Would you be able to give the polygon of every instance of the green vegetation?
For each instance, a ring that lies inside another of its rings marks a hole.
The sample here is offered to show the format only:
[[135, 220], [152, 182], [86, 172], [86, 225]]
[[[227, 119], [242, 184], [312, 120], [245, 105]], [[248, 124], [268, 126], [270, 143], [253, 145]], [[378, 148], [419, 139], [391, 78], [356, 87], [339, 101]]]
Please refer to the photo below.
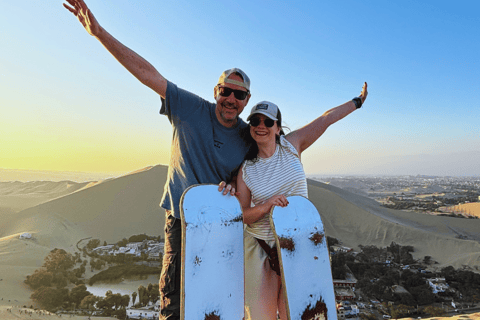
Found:
[[[54, 312], [58, 310], [76, 310], [81, 309], [88, 311], [101, 310], [102, 315], [109, 316], [115, 315], [119, 318], [123, 318], [127, 315], [125, 310], [131, 300], [129, 295], [114, 294], [109, 290], [104, 298], [92, 295], [87, 289], [82, 278], [86, 270], [88, 259], [83, 259], [78, 251], [73, 255], [62, 249], [55, 248], [45, 257], [44, 264], [31, 275], [27, 275], [25, 282], [33, 291], [31, 298], [45, 309]], [[100, 256], [91, 252], [102, 243], [97, 239], [91, 239], [82, 250], [84, 258], [90, 256], [89, 262], [91, 270], [101, 270], [108, 264], [118, 264], [96, 274], [88, 281], [90, 286], [99, 281], [112, 282], [137, 275], [142, 276], [154, 274], [160, 275], [161, 268], [135, 264], [135, 262], [148, 260], [148, 256], [143, 253], [139, 258], [124, 254]], [[159, 290], [158, 285], [149, 284], [147, 288], [140, 286], [137, 306], [143, 306], [156, 302], [159, 298]], [[144, 235], [138, 235], [122, 240], [125, 244], [129, 242], [140, 242], [145, 240], [158, 239], [158, 237], [151, 237]], [[66, 287], [70, 284], [76, 284], [71, 290]], [[137, 295], [136, 291], [132, 296], [135, 302]], [[81, 264], [78, 268], [73, 268], [78, 264]]]
[[[412, 246], [402, 246], [393, 242], [385, 248], [378, 248], [374, 246], [359, 246], [363, 250], [355, 256], [351, 254], [338, 252], [332, 256], [332, 274], [335, 279], [344, 279], [349, 269], [357, 279], [357, 283], [356, 287], [363, 293], [368, 296], [378, 300], [394, 302], [397, 309], [390, 311], [396, 314], [403, 314], [408, 311], [408, 307], [431, 304], [442, 299], [434, 294], [427, 283], [426, 279], [433, 276], [430, 274], [415, 272], [407, 269], [403, 270], [400, 266], [405, 265], [414, 265], [415, 261], [411, 253], [415, 251]], [[402, 286], [408, 293], [394, 291], [395, 286]], [[427, 256], [423, 259], [428, 263], [432, 263], [431, 257]], [[402, 305], [406, 307], [398, 309]]]
[[[443, 315], [444, 310], [434, 306], [438, 303], [450, 304], [452, 300], [462, 303], [480, 303], [480, 274], [465, 270], [456, 270], [450, 266], [433, 273], [424, 269], [436, 263], [431, 256], [426, 256], [420, 261], [415, 261], [411, 254], [415, 249], [411, 246], [402, 246], [393, 242], [388, 247], [378, 248], [374, 246], [359, 246], [363, 250], [357, 254], [337, 252], [332, 255], [332, 274], [335, 279], [345, 279], [346, 274], [350, 272], [357, 278], [356, 288], [369, 299], [384, 301], [382, 309], [394, 318], [410, 317], [414, 309], [424, 305], [422, 312], [434, 317]], [[434, 294], [427, 280], [432, 278], [444, 278], [449, 287], [447, 291]], [[373, 319], [373, 314], [360, 314], [361, 319]]]
[[450, 266], [445, 268], [442, 268], [440, 273], [442, 277], [444, 277], [446, 281], [450, 286], [456, 290], [464, 297], [471, 297], [473, 302], [480, 302], [480, 274], [471, 271], [465, 270], [456, 270]]
[[55, 310], [61, 307], [68, 307], [78, 302], [80, 293], [84, 285], [80, 284], [72, 290], [73, 296], [66, 287], [70, 283], [77, 283], [79, 278], [75, 275], [81, 272], [71, 270], [75, 264], [75, 260], [73, 256], [62, 249], [55, 249], [50, 252], [41, 268], [36, 270], [33, 275], [28, 275], [24, 282], [31, 287], [34, 291], [31, 296], [31, 299], [35, 300], [47, 310]]

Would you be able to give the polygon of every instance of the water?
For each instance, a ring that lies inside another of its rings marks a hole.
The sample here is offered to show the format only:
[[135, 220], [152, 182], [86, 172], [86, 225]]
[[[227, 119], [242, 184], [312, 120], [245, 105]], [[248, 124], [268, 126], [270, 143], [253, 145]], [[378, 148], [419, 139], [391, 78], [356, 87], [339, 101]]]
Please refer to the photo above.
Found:
[[[86, 286], [88, 291], [94, 295], [97, 296], [101, 297], [105, 297], [106, 292], [110, 290], [111, 290], [113, 294], [120, 293], [118, 294], [125, 295], [129, 295], [130, 297], [129, 307], [133, 307], [132, 300], [132, 293], [137, 290], [132, 290], [119, 288], [115, 288], [100, 286]], [[137, 303], [138, 301], [138, 295], [136, 301]]]

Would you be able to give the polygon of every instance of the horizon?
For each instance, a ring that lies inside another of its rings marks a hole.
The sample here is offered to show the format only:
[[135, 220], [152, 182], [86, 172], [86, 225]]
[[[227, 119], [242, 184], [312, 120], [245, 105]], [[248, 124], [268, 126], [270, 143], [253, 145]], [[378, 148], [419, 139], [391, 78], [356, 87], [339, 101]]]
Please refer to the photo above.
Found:
[[[281, 108], [285, 124], [294, 131], [330, 109], [359, 95], [364, 80], [368, 83], [369, 94], [364, 106], [328, 129], [326, 133], [301, 156], [306, 175], [323, 174], [431, 175], [448, 176], [480, 175], [480, 107], [480, 67], [478, 60], [480, 30], [475, 13], [480, 9], [480, 1], [465, 1], [454, 5], [447, 1], [387, 3], [376, 1], [361, 3], [350, 1], [339, 3], [259, 3], [247, 0], [241, 4], [206, 1], [201, 5], [184, 1], [172, 3], [147, 0], [135, 4], [129, 1], [85, 0], [101, 25], [121, 42], [149, 61], [167, 79], [209, 101], [213, 101], [213, 89], [222, 70], [238, 66], [250, 76], [252, 97], [241, 116], [244, 120], [251, 107], [258, 101], [267, 100], [275, 102]], [[99, 173], [115, 176], [155, 164], [168, 164], [172, 131], [168, 118], [159, 114], [160, 97], [131, 75], [97, 41], [86, 32], [75, 17], [63, 7], [60, 0], [48, 4], [31, 1], [27, 6], [17, 2], [5, 2], [0, 25], [4, 31], [0, 37], [5, 46], [0, 62], [0, 104], [2, 111], [0, 122], [0, 147], [8, 152], [0, 152], [0, 168], [10, 169]], [[217, 23], [229, 16], [229, 26]]]
[[[12, 169], [0, 168], [0, 183], [5, 182], [28, 182], [49, 181], [54, 182], [69, 181], [79, 183], [115, 179], [143, 170], [147, 168], [159, 165], [167, 167], [166, 165], [158, 164], [127, 172], [117, 172], [113, 173], [97, 172], [67, 171], [32, 170], [26, 169]], [[449, 177], [456, 178], [480, 178], [480, 174], [462, 175], [439, 175], [417, 174], [382, 174], [366, 173], [362, 174], [348, 173], [335, 173], [331, 174], [323, 173], [314, 173], [310, 174], [306, 173], [306, 179], [325, 178], [354, 177], [376, 177], [380, 178], [385, 177], [426, 177], [445, 178]]]

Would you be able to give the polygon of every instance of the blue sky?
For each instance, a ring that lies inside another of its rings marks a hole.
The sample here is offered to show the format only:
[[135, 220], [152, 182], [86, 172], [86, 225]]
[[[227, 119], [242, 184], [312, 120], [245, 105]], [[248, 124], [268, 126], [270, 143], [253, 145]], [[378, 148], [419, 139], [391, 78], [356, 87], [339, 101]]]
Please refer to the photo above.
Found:
[[[170, 81], [213, 102], [213, 89], [221, 72], [232, 67], [241, 67], [252, 80], [252, 97], [243, 118], [256, 101], [269, 100], [278, 104], [290, 129], [297, 129], [332, 108], [358, 95], [365, 80], [369, 85], [369, 97], [363, 107], [332, 127], [301, 157], [307, 174], [411, 174], [480, 175], [480, 25], [478, 17], [479, 1], [348, 1], [336, 2], [306, 1], [255, 1], [227, 2], [91, 0], [87, 4], [103, 27], [119, 40], [149, 61]], [[170, 147], [171, 129], [166, 117], [158, 115], [160, 104], [159, 96], [137, 81], [93, 37], [89, 36], [73, 15], [63, 8], [61, 1], [28, 0], [21, 2], [5, 1], [0, 17], [1, 32], [0, 77], [0, 168], [96, 172], [127, 172], [158, 163], [167, 164]]]

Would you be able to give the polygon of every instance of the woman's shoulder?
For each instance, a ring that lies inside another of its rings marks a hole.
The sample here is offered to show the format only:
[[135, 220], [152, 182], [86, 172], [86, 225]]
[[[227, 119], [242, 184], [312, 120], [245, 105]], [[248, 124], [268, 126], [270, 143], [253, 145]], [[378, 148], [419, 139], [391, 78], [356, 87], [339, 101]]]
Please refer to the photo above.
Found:
[[298, 152], [297, 150], [289, 140], [283, 135], [281, 136], [280, 137], [280, 145], [284, 148], [298, 157]]

